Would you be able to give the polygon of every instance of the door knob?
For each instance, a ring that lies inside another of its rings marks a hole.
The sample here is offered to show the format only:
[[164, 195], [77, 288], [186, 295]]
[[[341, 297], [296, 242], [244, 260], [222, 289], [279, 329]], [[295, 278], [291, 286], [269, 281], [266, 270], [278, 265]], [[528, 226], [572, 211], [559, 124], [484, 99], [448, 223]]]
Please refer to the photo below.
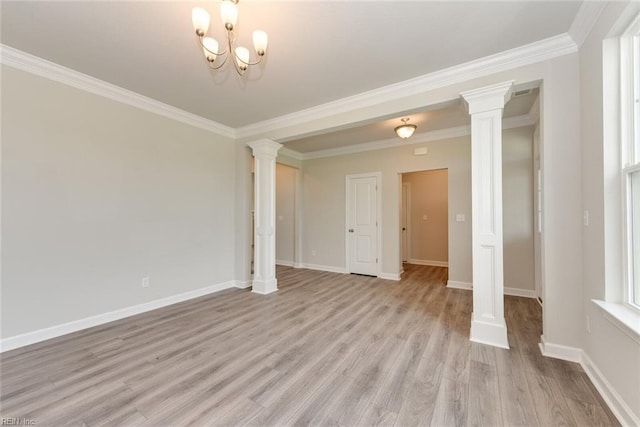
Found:
[[348, 229], [348, 232], [353, 233], [354, 231], [354, 229]]

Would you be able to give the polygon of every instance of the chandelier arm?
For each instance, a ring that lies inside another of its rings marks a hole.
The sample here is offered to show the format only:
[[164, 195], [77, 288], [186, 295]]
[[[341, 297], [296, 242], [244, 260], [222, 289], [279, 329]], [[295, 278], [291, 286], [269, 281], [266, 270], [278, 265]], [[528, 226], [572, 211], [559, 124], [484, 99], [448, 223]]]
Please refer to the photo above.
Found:
[[224, 54], [224, 58], [221, 63], [217, 66], [213, 66], [213, 64], [214, 62], [207, 61], [209, 65], [210, 69], [216, 70], [221, 68], [226, 62], [229, 57], [229, 55], [228, 54]]
[[233, 54], [234, 60], [231, 61], [237, 73], [241, 76], [244, 74], [245, 70], [242, 70], [238, 65], [236, 60], [237, 56], [234, 51], [233, 48], [233, 44], [232, 31], [228, 31], [229, 35], [228, 36], [228, 44], [229, 56]]
[[244, 61], [236, 55], [234, 53], [234, 57], [235, 55], [238, 59], [239, 61], [248, 66], [251, 66], [259, 64], [262, 60], [263, 56], [258, 56], [258, 60], [255, 62], [246, 62]]
[[210, 50], [205, 46], [203, 42], [204, 36], [199, 36], [199, 40], [201, 47], [212, 54], [217, 55], [215, 56], [222, 55], [223, 55], [227, 53], [227, 50], [225, 50], [221, 52], [214, 52]]

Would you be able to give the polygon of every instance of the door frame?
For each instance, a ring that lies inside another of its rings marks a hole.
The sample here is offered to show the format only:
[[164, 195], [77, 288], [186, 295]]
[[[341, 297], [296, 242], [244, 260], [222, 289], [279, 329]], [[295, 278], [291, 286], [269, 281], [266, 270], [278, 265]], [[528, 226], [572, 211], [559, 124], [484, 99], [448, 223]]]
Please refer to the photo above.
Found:
[[345, 220], [344, 227], [345, 249], [345, 273], [351, 274], [350, 250], [351, 248], [348, 230], [349, 213], [351, 196], [350, 185], [350, 180], [360, 178], [370, 178], [372, 177], [376, 179], [376, 212], [377, 220], [376, 235], [377, 253], [376, 276], [380, 277], [382, 261], [382, 227], [383, 223], [382, 218], [382, 172], [369, 172], [371, 173], [349, 174], [345, 175]]
[[[401, 181], [402, 188], [401, 191], [401, 215], [404, 214], [405, 218], [405, 229], [406, 227], [404, 238], [405, 247], [401, 249], [401, 261], [405, 263], [404, 256], [406, 250], [406, 262], [409, 263], [411, 258], [411, 185], [409, 182], [405, 183]], [[406, 196], [406, 200], [402, 200], [403, 196]], [[402, 227], [402, 217], [401, 219], [401, 229]], [[402, 241], [402, 234], [401, 239]]]

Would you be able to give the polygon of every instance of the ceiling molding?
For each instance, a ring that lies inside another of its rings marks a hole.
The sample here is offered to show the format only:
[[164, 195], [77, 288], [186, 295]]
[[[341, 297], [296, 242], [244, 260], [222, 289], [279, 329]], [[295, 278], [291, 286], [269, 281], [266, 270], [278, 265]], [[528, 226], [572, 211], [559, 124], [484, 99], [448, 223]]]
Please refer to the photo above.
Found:
[[292, 158], [296, 160], [303, 160], [303, 154], [285, 147], [282, 147], [282, 148], [278, 150], [278, 156], [281, 155]]
[[390, 102], [409, 96], [496, 73], [555, 58], [561, 56], [578, 52], [578, 46], [567, 32], [566, 33], [526, 45], [431, 73], [412, 79], [386, 86], [282, 116], [241, 127], [236, 129], [237, 138], [248, 138], [288, 127], [306, 123], [311, 121], [346, 113], [359, 109]]
[[578, 47], [581, 47], [584, 42], [593, 28], [599, 17], [606, 7], [607, 3], [603, 2], [589, 1], [584, 1], [581, 5], [576, 15], [568, 32]]
[[[409, 139], [404, 140], [400, 140], [396, 137], [387, 139], [335, 148], [305, 153], [301, 153], [284, 147], [278, 152], [298, 160], [306, 160], [344, 155], [404, 146], [408, 146], [425, 143], [466, 136], [471, 135], [471, 129], [470, 125], [465, 125], [456, 127], [416, 134]], [[536, 117], [528, 114], [503, 119], [502, 124], [502, 129], [509, 129], [527, 126], [533, 126], [536, 122]]]
[[116, 101], [196, 127], [212, 132], [225, 137], [236, 138], [236, 133], [235, 129], [169, 105], [156, 100], [57, 64], [0, 43], [0, 63], [24, 71]]

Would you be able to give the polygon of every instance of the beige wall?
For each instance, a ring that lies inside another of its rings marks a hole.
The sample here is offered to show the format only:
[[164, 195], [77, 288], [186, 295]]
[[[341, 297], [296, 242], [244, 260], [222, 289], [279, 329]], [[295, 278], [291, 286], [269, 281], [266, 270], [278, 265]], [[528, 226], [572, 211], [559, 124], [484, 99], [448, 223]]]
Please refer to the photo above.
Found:
[[533, 127], [526, 127], [506, 131], [503, 143], [503, 227], [504, 261], [504, 287], [526, 290], [535, 290], [534, 260], [534, 212]]
[[410, 190], [409, 223], [408, 230], [410, 234], [409, 239], [410, 243], [409, 262], [414, 262], [426, 264], [435, 263], [448, 263], [448, 172], [445, 168], [441, 170], [426, 171], [403, 174], [402, 179], [403, 184], [408, 184]]
[[296, 169], [277, 163], [276, 166], [276, 263], [283, 265], [293, 265], [295, 257], [295, 216], [296, 202], [295, 198], [296, 186]]
[[[303, 262], [339, 270], [345, 268], [345, 175], [369, 172], [382, 172], [382, 246], [381, 251], [382, 273], [397, 274], [401, 271], [400, 232], [401, 173], [448, 168], [449, 243], [448, 248], [449, 280], [467, 283], [472, 283], [471, 236], [471, 161], [470, 136], [425, 143], [429, 155], [416, 157], [413, 153], [415, 146], [400, 146], [387, 149], [333, 157], [308, 160], [303, 162], [304, 189], [303, 230]], [[515, 129], [505, 130], [503, 134], [503, 151], [507, 192], [505, 196], [505, 211], [519, 216], [511, 222], [506, 223], [505, 238], [514, 249], [513, 253], [505, 254], [505, 265], [510, 264], [509, 269], [505, 268], [505, 286], [529, 290], [533, 290], [533, 233], [532, 212], [526, 213], [522, 211], [528, 207], [532, 210], [532, 126]], [[456, 213], [465, 215], [465, 222], [455, 222]], [[523, 178], [523, 174], [529, 174], [529, 178]]]
[[[306, 160], [303, 166], [303, 262], [340, 270], [345, 268], [345, 175], [381, 171], [382, 177], [380, 192], [382, 199], [381, 229], [382, 245], [380, 249], [381, 273], [390, 275], [399, 274], [401, 270], [399, 220], [401, 188], [401, 173], [444, 168], [449, 169], [449, 214], [463, 213], [470, 219], [471, 202], [470, 183], [470, 143], [468, 137], [426, 143], [429, 153], [425, 156], [414, 156], [412, 146], [400, 146], [387, 149], [326, 158]], [[451, 222], [449, 252], [450, 279], [471, 282], [471, 247], [470, 243], [471, 223], [467, 221], [462, 223]]]
[[[221, 283], [234, 279], [235, 146], [232, 140], [98, 96], [8, 67], [2, 66], [2, 339]], [[142, 277], [150, 277], [150, 288], [141, 288]]]
[[[625, 403], [636, 419], [640, 419], [640, 345], [630, 332], [626, 332], [605, 317], [602, 311], [590, 300], [595, 299], [622, 302], [622, 236], [620, 224], [622, 200], [621, 191], [619, 141], [617, 137], [611, 138], [611, 130], [619, 127], [615, 117], [617, 102], [603, 109], [603, 92], [608, 93], [617, 90], [616, 78], [617, 72], [604, 77], [603, 70], [612, 70], [611, 63], [603, 59], [603, 40], [617, 51], [614, 39], [606, 40], [613, 27], [621, 17], [634, 15], [624, 13], [626, 3], [612, 3], [607, 6], [580, 51], [580, 74], [582, 162], [582, 190], [583, 208], [589, 212], [589, 226], [583, 226], [583, 291], [581, 301], [584, 306], [584, 315], [581, 319], [583, 326], [579, 331], [585, 342], [584, 350], [602, 376]], [[612, 122], [605, 124], [602, 117], [613, 118]], [[640, 5], [636, 3], [633, 7], [640, 13]], [[590, 332], [586, 326], [588, 321], [590, 325]]]

